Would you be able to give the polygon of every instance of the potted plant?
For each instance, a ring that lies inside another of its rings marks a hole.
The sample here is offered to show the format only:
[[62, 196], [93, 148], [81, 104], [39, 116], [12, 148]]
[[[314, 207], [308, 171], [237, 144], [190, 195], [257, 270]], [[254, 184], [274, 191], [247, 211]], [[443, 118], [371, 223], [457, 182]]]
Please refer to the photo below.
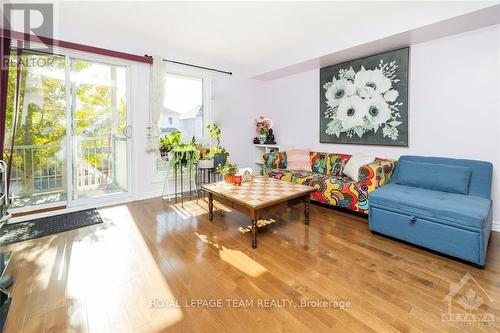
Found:
[[193, 167], [199, 161], [200, 155], [196, 142], [194, 135], [190, 143], [180, 143], [175, 146], [172, 151], [173, 155], [171, 162], [174, 167], [179, 164], [184, 165], [188, 165], [188, 167]]
[[226, 183], [234, 183], [234, 177], [237, 171], [238, 167], [237, 165], [232, 163], [228, 161], [223, 165], [222, 165], [217, 168], [217, 172], [223, 175], [224, 175], [224, 179]]
[[225, 164], [226, 164], [227, 158], [229, 154], [225, 149], [224, 147], [211, 147], [208, 154], [207, 158], [213, 160], [213, 166], [216, 168]]
[[259, 136], [258, 135], [259, 143], [263, 145], [266, 141], [267, 135], [269, 134], [269, 130], [272, 128], [273, 124], [271, 120], [271, 119], [261, 116], [255, 121], [256, 131]]
[[225, 164], [229, 153], [220, 145], [221, 133], [221, 129], [217, 124], [213, 123], [208, 125], [207, 128], [210, 135], [217, 143], [216, 147], [211, 147], [208, 155], [206, 159], [213, 159], [213, 166], [216, 168], [220, 166]]
[[182, 139], [182, 135], [181, 132], [177, 131], [171, 131], [173, 132], [169, 132], [166, 136], [160, 137], [160, 143], [159, 145], [160, 155], [162, 159], [170, 160], [171, 159], [170, 152], [180, 143]]
[[198, 167], [201, 168], [205, 169], [209, 169], [214, 167], [214, 160], [210, 153], [211, 150], [209, 146], [205, 144], [200, 144], [197, 146], [200, 156], [200, 158], [198, 162]]

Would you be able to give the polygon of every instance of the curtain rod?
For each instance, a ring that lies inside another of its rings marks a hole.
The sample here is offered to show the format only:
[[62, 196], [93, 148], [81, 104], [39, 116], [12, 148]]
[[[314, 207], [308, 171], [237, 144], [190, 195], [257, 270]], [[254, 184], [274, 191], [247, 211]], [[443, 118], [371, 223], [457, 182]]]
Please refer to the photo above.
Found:
[[42, 36], [38, 36], [31, 34], [0, 28], [0, 37], [24, 41], [35, 42], [74, 50], [97, 54], [112, 57], [133, 61], [150, 64], [152, 63], [152, 59], [147, 57], [102, 48], [60, 40], [55, 39]]
[[[169, 62], [182, 65], [198, 68], [207, 70], [212, 71], [218, 72], [223, 74], [232, 75], [233, 73], [228, 71], [218, 70], [220, 69], [211, 68], [203, 66], [195, 65], [193, 64], [176, 61], [163, 58], [163, 61]], [[145, 57], [151, 58], [153, 57], [146, 54]]]

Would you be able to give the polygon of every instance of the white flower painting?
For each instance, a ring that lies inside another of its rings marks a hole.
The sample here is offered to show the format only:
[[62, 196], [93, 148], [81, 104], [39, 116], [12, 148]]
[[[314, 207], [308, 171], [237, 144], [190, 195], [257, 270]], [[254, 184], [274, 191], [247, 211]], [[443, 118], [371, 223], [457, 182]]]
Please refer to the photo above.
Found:
[[[394, 51], [322, 69], [321, 80], [323, 98], [321, 108], [321, 142], [381, 144], [396, 145], [407, 145], [407, 78], [408, 64], [407, 60], [408, 48]], [[391, 53], [404, 51], [404, 55], [390, 56]]]

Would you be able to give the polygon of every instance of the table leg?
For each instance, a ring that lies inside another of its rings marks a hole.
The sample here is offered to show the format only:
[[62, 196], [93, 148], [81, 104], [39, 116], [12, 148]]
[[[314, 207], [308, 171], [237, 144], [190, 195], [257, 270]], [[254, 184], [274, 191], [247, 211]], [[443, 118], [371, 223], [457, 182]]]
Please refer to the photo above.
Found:
[[256, 240], [257, 232], [257, 220], [255, 219], [253, 220], [252, 221], [252, 248], [255, 249], [257, 248], [257, 238]]
[[309, 213], [310, 207], [310, 196], [308, 193], [305, 198], [305, 209], [304, 213], [305, 215], [305, 224], [308, 225], [310, 221]]
[[211, 193], [209, 193], [209, 197], [208, 201], [209, 200], [208, 204], [209, 208], [209, 220], [212, 221], [213, 219], [213, 194]]

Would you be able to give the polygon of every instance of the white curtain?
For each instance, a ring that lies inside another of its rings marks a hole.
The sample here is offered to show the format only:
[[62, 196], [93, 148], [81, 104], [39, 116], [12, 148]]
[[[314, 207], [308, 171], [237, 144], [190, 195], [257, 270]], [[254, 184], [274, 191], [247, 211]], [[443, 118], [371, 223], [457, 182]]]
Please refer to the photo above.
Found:
[[148, 131], [148, 142], [147, 151], [155, 151], [158, 149], [159, 141], [159, 132], [158, 123], [163, 107], [165, 95], [166, 64], [162, 57], [157, 55], [153, 55], [153, 63], [151, 67], [150, 82], [150, 115]]

